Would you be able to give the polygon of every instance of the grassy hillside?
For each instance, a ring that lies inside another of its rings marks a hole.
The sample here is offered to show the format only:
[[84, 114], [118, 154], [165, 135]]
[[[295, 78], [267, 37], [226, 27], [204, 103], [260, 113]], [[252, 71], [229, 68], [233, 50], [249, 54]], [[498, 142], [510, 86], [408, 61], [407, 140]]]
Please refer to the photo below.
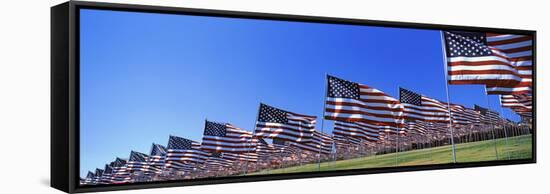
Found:
[[[403, 152], [398, 153], [396, 158], [396, 153], [374, 156], [370, 156], [346, 160], [321, 163], [321, 171], [332, 170], [352, 169], [397, 166], [405, 166], [429, 164], [435, 164], [448, 163], [452, 162], [451, 146], [441, 146], [441, 147]], [[468, 162], [481, 161], [496, 160], [493, 140], [459, 144], [456, 145], [457, 158], [457, 162]], [[496, 139], [499, 160], [531, 158], [531, 135], [508, 138], [508, 145], [504, 139]], [[305, 165], [258, 172], [249, 174], [249, 175], [260, 174], [269, 174], [284, 173], [318, 171], [318, 164], [307, 164]]]

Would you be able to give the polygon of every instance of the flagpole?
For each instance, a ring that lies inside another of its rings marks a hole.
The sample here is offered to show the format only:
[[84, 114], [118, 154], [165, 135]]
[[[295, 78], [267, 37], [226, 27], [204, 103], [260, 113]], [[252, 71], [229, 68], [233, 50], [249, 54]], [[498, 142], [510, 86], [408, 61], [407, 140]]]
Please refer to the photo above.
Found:
[[[503, 119], [501, 119], [501, 123], [503, 131], [504, 131], [505, 141], [506, 147], [510, 148], [509, 147], [508, 138], [506, 127]], [[503, 117], [504, 115], [504, 111], [503, 113], [502, 104], [501, 106], [502, 102], [501, 102], [502, 100], [500, 96], [499, 97], [500, 104], [499, 107], [500, 113]], [[505, 152], [507, 153], [507, 157], [509, 161], [511, 159], [510, 152]]]
[[[328, 74], [326, 72], [324, 77], [325, 81], [325, 94], [323, 100], [323, 109], [321, 117], [321, 133], [325, 132], [324, 131], [324, 125], [326, 110], [326, 100], [328, 96], [328, 91], [327, 86], [328, 88], [328, 82], [327, 78]], [[318, 171], [322, 170], [321, 169], [321, 161], [322, 141], [319, 142], [319, 147], [318, 164]]]
[[454, 142], [454, 134], [452, 124], [452, 113], [450, 103], [450, 99], [448, 83], [448, 77], [447, 62], [445, 46], [443, 31], [440, 31], [442, 50], [443, 62], [444, 66], [445, 84], [445, 88], [448, 108], [449, 114], [449, 122], [450, 136], [452, 148], [452, 152], [453, 162], [456, 163], [456, 150]]
[[487, 112], [491, 111], [490, 110], [490, 103], [489, 96], [487, 92], [487, 88], [485, 87], [484, 86], [485, 90], [486, 98], [487, 102], [487, 106], [486, 119], [488, 118], [491, 125], [493, 141], [494, 143], [494, 148], [495, 152], [496, 160], [499, 160], [499, 156], [498, 154], [496, 138], [495, 133], [495, 128], [494, 124], [491, 119], [487, 117]]
[[[258, 107], [258, 111], [256, 115], [256, 119], [253, 126], [252, 131], [252, 136], [250, 140], [250, 147], [252, 147], [254, 136], [255, 138], [255, 134], [256, 124], [258, 120], [260, 112], [260, 108], [262, 103], [260, 101], [260, 107]], [[250, 155], [251, 150], [250, 150], [247, 152], [249, 156], [244, 155], [246, 156], [244, 158], [246, 159], [245, 164], [245, 170], [244, 175], [246, 175], [248, 171], [248, 158]], [[258, 163], [259, 161], [259, 155], [258, 158], [256, 162]]]

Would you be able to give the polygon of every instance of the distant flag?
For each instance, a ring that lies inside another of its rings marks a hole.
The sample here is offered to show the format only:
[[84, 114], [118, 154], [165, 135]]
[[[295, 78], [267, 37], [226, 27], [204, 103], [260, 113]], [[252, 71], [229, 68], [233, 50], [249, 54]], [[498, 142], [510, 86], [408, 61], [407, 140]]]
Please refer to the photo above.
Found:
[[403, 107], [399, 101], [381, 91], [362, 84], [356, 83], [331, 76], [327, 76], [328, 85], [325, 112], [325, 118], [329, 120], [336, 120], [350, 122], [359, 122], [377, 125], [390, 126], [398, 128], [402, 128], [404, 124], [403, 115]]
[[428, 122], [449, 122], [449, 112], [446, 104], [435, 99], [427, 97], [411, 91], [401, 88], [400, 89], [400, 100], [404, 107], [404, 115], [405, 119], [410, 120], [418, 120]]
[[356, 138], [349, 136], [344, 136], [336, 134], [333, 134], [333, 139], [336, 146], [339, 147], [356, 146], [361, 144], [361, 139]]
[[252, 140], [253, 133], [236, 127], [228, 123], [216, 123], [218, 122], [205, 121], [205, 125], [202, 144], [201, 145], [201, 149], [206, 151], [215, 152], [245, 153], [255, 151], [255, 146]]
[[330, 154], [332, 150], [332, 147], [333, 141], [330, 135], [323, 133], [315, 131], [314, 130], [312, 141], [306, 142], [289, 142], [291, 146], [293, 146], [300, 149], [318, 154], [319, 152], [322, 154]]
[[147, 174], [152, 171], [156, 171], [156, 169], [149, 164], [149, 156], [143, 153], [135, 151], [131, 151], [129, 159], [127, 165], [127, 170], [131, 172], [143, 172]]
[[100, 183], [103, 184], [110, 184], [111, 182], [112, 177], [113, 173], [113, 170], [111, 166], [109, 165], [105, 165], [103, 174], [100, 179]]
[[274, 158], [279, 156], [281, 155], [283, 150], [280, 148], [283, 148], [272, 144], [267, 143], [264, 139], [259, 139], [257, 145], [256, 152], [259, 158], [264, 159]]
[[204, 166], [205, 170], [209, 171], [213, 172], [212, 171], [216, 172], [217, 171], [221, 171], [229, 168], [233, 165], [233, 161], [225, 158], [222, 158], [222, 154], [220, 153], [213, 153], [205, 162]]
[[89, 171], [88, 172], [84, 182], [86, 184], [95, 184], [94, 180], [95, 178], [95, 174], [93, 172]]
[[257, 162], [258, 160], [258, 154], [255, 152], [252, 152], [248, 153], [224, 153], [222, 154], [223, 158], [233, 161], [253, 162]]
[[448, 80], [450, 84], [482, 84], [486, 85], [488, 94], [526, 93], [531, 91], [532, 51], [532, 37], [520, 35], [500, 35], [488, 33], [468, 32], [451, 32], [445, 31], [444, 35], [447, 58], [447, 62]]
[[262, 103], [260, 105], [258, 119], [256, 123], [255, 136], [262, 138], [277, 138], [287, 140], [287, 141], [302, 142], [310, 141], [313, 133], [316, 121], [316, 117], [302, 114], [299, 114], [284, 110], [273, 107]]
[[102, 169], [96, 168], [94, 176], [93, 181], [95, 184], [100, 184], [101, 180], [101, 178], [103, 175], [104, 170]]
[[194, 164], [202, 164], [207, 160], [210, 155], [211, 154], [200, 149], [201, 145], [200, 143], [184, 138], [176, 136], [170, 136], [167, 148], [166, 160], [165, 164], [166, 168], [177, 169], [191, 169], [198, 165]]
[[472, 123], [472, 114], [471, 116], [469, 112], [467, 112], [465, 107], [461, 105], [454, 104], [450, 104], [451, 108], [452, 116], [452, 120], [453, 126], [457, 126], [459, 127], [466, 126]]
[[165, 147], [161, 145], [153, 143], [150, 154], [150, 165], [152, 166], [160, 172], [160, 170], [164, 167], [165, 163], [166, 156], [167, 152]]
[[498, 113], [496, 112], [480, 106], [478, 105], [474, 105], [474, 109], [480, 113], [481, 122], [484, 123], [490, 124], [494, 124], [498, 122], [500, 119], [500, 117]]
[[407, 130], [413, 133], [419, 134], [422, 135], [427, 134], [428, 127], [426, 122], [419, 120], [406, 120], [406, 126]]
[[130, 181], [130, 173], [127, 168], [127, 161], [120, 158], [116, 158], [116, 159], [113, 163], [112, 161], [110, 165], [113, 169], [113, 173], [111, 181], [111, 183], [117, 184], [126, 183]]
[[335, 121], [334, 123], [334, 127], [333, 132], [334, 136], [342, 136], [357, 139], [362, 139], [368, 141], [375, 142], [379, 140], [379, 126], [368, 124], [367, 123], [351, 122]]
[[522, 94], [518, 95], [501, 95], [500, 100], [502, 108], [503, 107], [509, 108], [518, 114], [524, 116], [528, 116], [530, 117], [532, 113], [532, 96], [530, 95], [525, 94]]

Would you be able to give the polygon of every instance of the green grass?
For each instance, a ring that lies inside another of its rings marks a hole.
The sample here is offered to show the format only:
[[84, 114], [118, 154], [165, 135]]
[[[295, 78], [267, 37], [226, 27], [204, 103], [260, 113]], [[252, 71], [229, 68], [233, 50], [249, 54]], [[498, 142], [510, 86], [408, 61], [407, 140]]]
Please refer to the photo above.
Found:
[[[320, 171], [325, 171], [355, 169], [400, 166], [408, 166], [432, 164], [452, 163], [452, 158], [451, 145], [433, 148], [409, 151], [397, 153], [393, 153], [375, 156], [370, 156], [346, 160], [327, 162], [321, 163]], [[456, 152], [457, 162], [469, 162], [497, 160], [494, 148], [494, 140], [458, 144], [456, 146]], [[496, 139], [499, 160], [518, 159], [524, 159], [531, 158], [532, 143], [531, 135], [525, 135], [516, 137], [508, 138], [508, 145], [504, 139]], [[272, 170], [266, 170], [254, 173], [248, 175], [263, 174], [271, 174], [286, 173], [305, 172], [318, 171], [318, 163], [313, 164], [309, 164]]]

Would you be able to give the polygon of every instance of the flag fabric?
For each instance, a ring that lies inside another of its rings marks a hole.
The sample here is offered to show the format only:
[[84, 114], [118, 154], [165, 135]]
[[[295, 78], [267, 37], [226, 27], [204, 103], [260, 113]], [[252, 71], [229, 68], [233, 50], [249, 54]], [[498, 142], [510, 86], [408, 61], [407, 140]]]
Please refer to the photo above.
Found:
[[95, 178], [95, 174], [93, 172], [89, 171], [88, 171], [87, 175], [84, 181], [85, 184], [95, 184], [94, 180]]
[[237, 161], [252, 162], [257, 162], [258, 160], [258, 154], [254, 151], [255, 152], [245, 153], [224, 153], [222, 154], [223, 158], [233, 161]]
[[481, 123], [490, 124], [496, 124], [500, 119], [499, 113], [496, 112], [480, 106], [478, 105], [474, 105], [474, 109], [480, 113], [480, 117]]
[[302, 150], [309, 151], [309, 152], [325, 154], [330, 154], [332, 150], [332, 145], [333, 141], [330, 135], [323, 133], [315, 131], [314, 130], [312, 141], [306, 142], [289, 142], [291, 146], [293, 146]]
[[156, 169], [160, 172], [165, 165], [166, 153], [167, 155], [166, 149], [164, 146], [157, 144], [153, 143], [150, 154], [150, 165]]
[[106, 164], [104, 168], [104, 170], [103, 174], [100, 179], [100, 184], [107, 184], [111, 183], [112, 176], [113, 174], [113, 170], [111, 166]]
[[469, 32], [445, 31], [444, 34], [447, 62], [447, 71], [449, 84], [482, 84], [486, 85], [488, 94], [493, 94], [522, 93], [531, 91], [532, 51], [532, 37], [519, 35], [500, 35], [488, 33]]
[[418, 120], [428, 122], [449, 122], [449, 111], [446, 104], [435, 99], [427, 97], [411, 91], [401, 88], [400, 89], [400, 101], [404, 107], [404, 115], [405, 119], [410, 120]]
[[522, 115], [522, 114], [526, 115], [529, 114], [529, 116], [532, 112], [532, 96], [530, 95], [524, 94], [521, 94], [517, 95], [501, 95], [500, 98], [501, 106], [504, 107], [509, 108], [518, 114]]
[[222, 153], [214, 153], [205, 161], [204, 168], [207, 171], [213, 172], [211, 171], [221, 171], [231, 167], [233, 165], [233, 161], [222, 157]]
[[407, 130], [413, 133], [419, 134], [422, 135], [427, 134], [428, 127], [426, 122], [419, 120], [406, 120], [406, 126]]
[[194, 164], [202, 164], [207, 160], [210, 155], [210, 153], [201, 150], [201, 144], [197, 142], [184, 138], [176, 136], [170, 136], [166, 150], [166, 158], [165, 167], [172, 169], [186, 169], [188, 170], [193, 168], [197, 165]]
[[255, 136], [261, 138], [271, 138], [269, 139], [277, 138], [297, 142], [304, 142], [311, 141], [316, 121], [316, 117], [302, 114], [295, 113], [277, 108], [261, 103], [260, 105], [258, 119], [256, 123]]
[[325, 119], [332, 120], [336, 120], [350, 122], [357, 122], [366, 123], [374, 125], [381, 125], [402, 128], [404, 124], [403, 115], [403, 107], [399, 101], [379, 90], [365, 85], [345, 80], [331, 76], [327, 76], [327, 97], [325, 105]]
[[[361, 144], [361, 139], [356, 138], [349, 136], [344, 136], [336, 134], [333, 134], [333, 140], [335, 145], [339, 147], [356, 146]], [[379, 133], [378, 136], [380, 136]]]
[[256, 152], [259, 158], [264, 159], [268, 159], [280, 156], [281, 155], [284, 148], [283, 146], [278, 146], [273, 144], [269, 144], [263, 139], [259, 139], [256, 150]]
[[104, 170], [102, 169], [96, 168], [94, 176], [93, 181], [95, 184], [100, 184], [101, 182], [101, 178], [103, 175]]
[[127, 168], [127, 161], [123, 159], [119, 158], [116, 158], [116, 160], [112, 162], [111, 162], [110, 166], [114, 167], [113, 168], [113, 173], [111, 181], [111, 183], [118, 184], [126, 183], [130, 181], [131, 177], [129, 176], [131, 175], [128, 169]]
[[375, 142], [379, 140], [379, 126], [368, 124], [367, 123], [351, 122], [335, 121], [334, 124], [333, 132], [334, 136], [341, 136], [353, 138], [360, 139], [367, 141]]
[[127, 163], [127, 170], [131, 172], [143, 172], [146, 174], [152, 171], [157, 171], [157, 169], [149, 165], [149, 159], [150, 157], [146, 154], [139, 152], [135, 151], [131, 151], [130, 156]]
[[453, 126], [459, 127], [463, 127], [472, 124], [476, 122], [475, 114], [474, 114], [470, 111], [466, 111], [468, 110], [464, 106], [455, 104], [451, 104], [452, 120]]
[[533, 37], [526, 35], [503, 34], [487, 33], [487, 45], [501, 52], [507, 56], [509, 61], [514, 65], [521, 79], [517, 85], [509, 86], [487, 85], [487, 94], [523, 94], [532, 93], [532, 83], [533, 59], [532, 61], [533, 53]]
[[208, 121], [205, 121], [205, 125], [202, 144], [201, 145], [201, 149], [206, 151], [215, 152], [245, 153], [255, 151], [255, 146], [252, 141], [253, 133], [244, 130], [239, 128], [235, 127], [228, 123], [220, 123]]

